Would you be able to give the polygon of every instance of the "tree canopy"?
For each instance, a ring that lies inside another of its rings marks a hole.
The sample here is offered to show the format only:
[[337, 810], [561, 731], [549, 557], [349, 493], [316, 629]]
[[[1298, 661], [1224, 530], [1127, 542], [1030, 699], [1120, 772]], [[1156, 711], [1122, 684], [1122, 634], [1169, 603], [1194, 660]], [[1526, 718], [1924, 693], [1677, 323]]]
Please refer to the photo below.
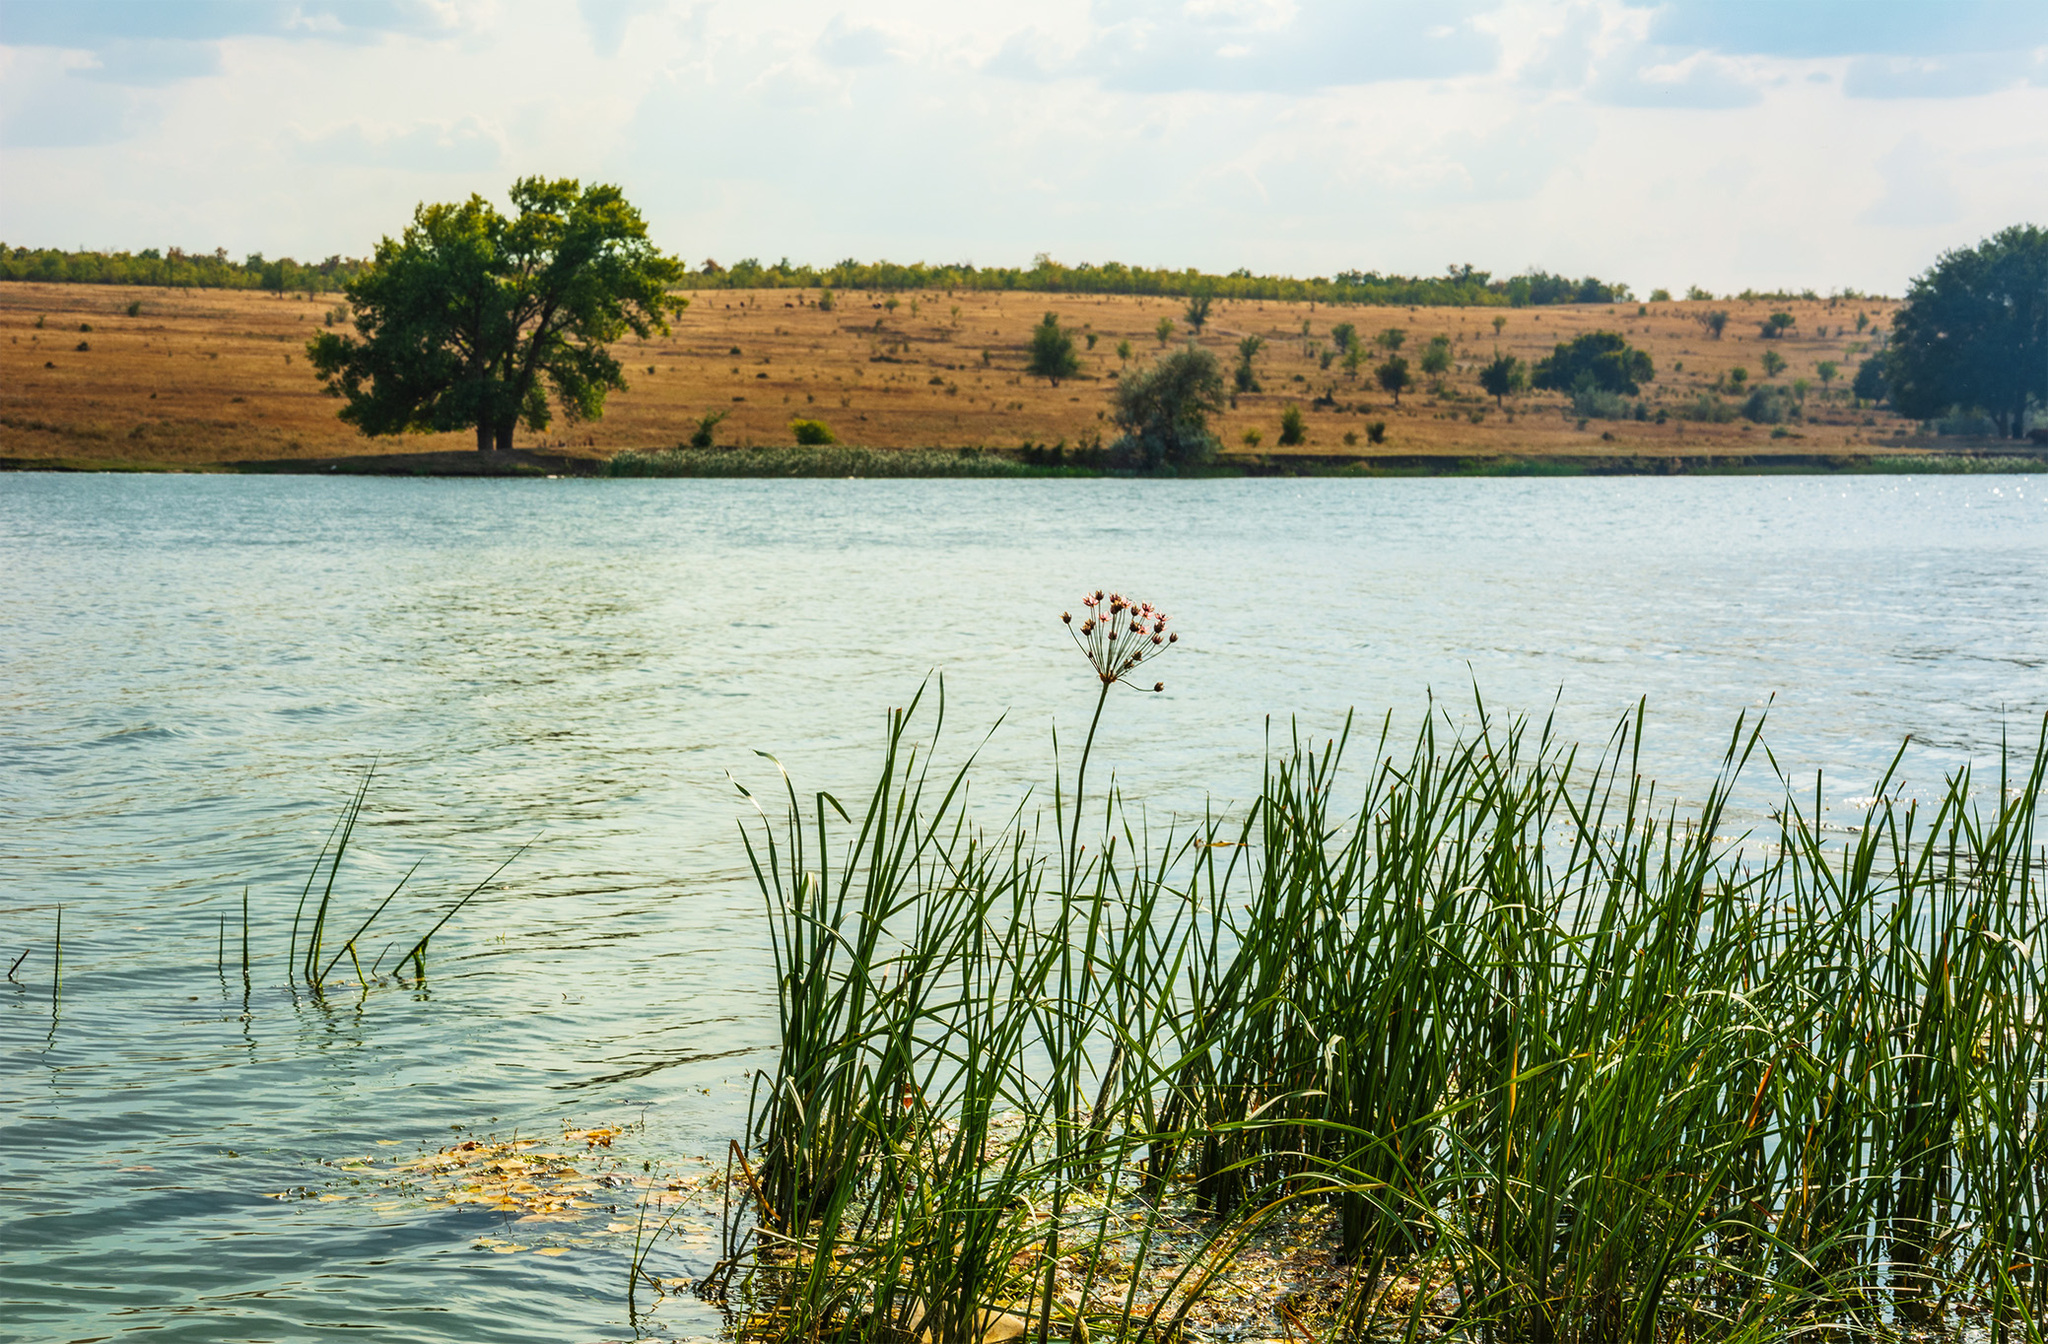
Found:
[[1033, 332], [1026, 370], [1030, 374], [1047, 378], [1053, 386], [1057, 386], [1061, 378], [1072, 377], [1081, 370], [1072, 337], [1060, 327], [1056, 314], [1048, 311]]
[[1569, 343], [1557, 342], [1552, 355], [1537, 362], [1530, 379], [1532, 387], [1569, 392], [1579, 390], [1582, 385], [1617, 394], [1634, 395], [1639, 391], [1639, 384], [1654, 379], [1654, 369], [1648, 353], [1629, 347], [1621, 333], [1593, 332], [1579, 336]]
[[1402, 356], [1395, 354], [1376, 368], [1375, 375], [1381, 387], [1392, 394], [1395, 406], [1399, 406], [1401, 391], [1412, 383], [1408, 363]]
[[1158, 359], [1146, 368], [1122, 378], [1115, 388], [1113, 418], [1123, 435], [1111, 446], [1119, 462], [1147, 469], [1200, 463], [1211, 458], [1220, 445], [1208, 426], [1208, 417], [1222, 411], [1227, 394], [1218, 361], [1211, 352], [1191, 344]]
[[1479, 371], [1479, 380], [1486, 393], [1496, 396], [1497, 403], [1504, 406], [1505, 396], [1521, 391], [1526, 382], [1526, 374], [1521, 360], [1515, 356], [1496, 351], [1494, 359]]
[[622, 368], [606, 347], [630, 331], [641, 336], [667, 331], [666, 317], [683, 303], [666, 292], [684, 270], [647, 241], [645, 223], [617, 187], [531, 177], [516, 181], [509, 196], [517, 214], [507, 217], [478, 195], [460, 204], [421, 204], [401, 239], [382, 239], [370, 264], [344, 288], [355, 313], [356, 337], [324, 332], [308, 343], [309, 357], [331, 393], [347, 401], [340, 416], [368, 436], [474, 428], [478, 450], [509, 450], [517, 426], [539, 431], [551, 422], [549, 392], [571, 422], [601, 416], [606, 393], [627, 387]]
[[[1901, 415], [1930, 419], [1958, 406], [1991, 414], [2003, 433], [2023, 437], [2029, 404], [2048, 404], [2048, 229], [2016, 224], [1973, 248], [1947, 252], [1910, 286], [1904, 303], [1892, 318], [1893, 340], [1883, 369], [1892, 405]], [[1856, 393], [1863, 395], [1861, 369]]]

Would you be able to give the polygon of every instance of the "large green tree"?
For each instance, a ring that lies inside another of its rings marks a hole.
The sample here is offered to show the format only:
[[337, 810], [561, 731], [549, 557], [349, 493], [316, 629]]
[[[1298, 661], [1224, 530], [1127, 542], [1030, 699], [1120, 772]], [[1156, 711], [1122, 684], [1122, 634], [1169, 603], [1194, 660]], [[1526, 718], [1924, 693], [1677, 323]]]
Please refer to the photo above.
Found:
[[1591, 332], [1579, 336], [1569, 343], [1557, 342], [1552, 355], [1537, 362], [1529, 382], [1536, 388], [1572, 392], [1586, 386], [1613, 393], [1635, 395], [1641, 382], [1651, 381], [1655, 374], [1649, 354], [1629, 346], [1622, 335], [1611, 332]]
[[1905, 303], [1892, 318], [1893, 338], [1884, 369], [1892, 406], [1903, 416], [1926, 419], [1958, 406], [1990, 413], [2005, 434], [2024, 436], [2029, 403], [2048, 404], [2048, 229], [2016, 224], [1971, 249], [1950, 250], [1909, 286]]
[[534, 177], [513, 184], [509, 218], [479, 196], [458, 204], [421, 204], [401, 239], [383, 239], [370, 266], [346, 286], [357, 335], [323, 333], [308, 343], [308, 355], [330, 394], [346, 400], [340, 417], [370, 436], [474, 428], [479, 451], [510, 449], [515, 428], [543, 429], [551, 422], [550, 393], [571, 422], [599, 416], [607, 393], [627, 387], [621, 366], [607, 348], [629, 331], [642, 336], [667, 331], [666, 317], [684, 303], [666, 292], [683, 276], [683, 267], [650, 244], [642, 218], [616, 187]]
[[1227, 395], [1219, 364], [1211, 352], [1190, 344], [1121, 379], [1113, 394], [1113, 420], [1123, 433], [1111, 447], [1118, 463], [1149, 470], [1208, 461], [1221, 445], [1208, 427], [1208, 419], [1222, 410]]

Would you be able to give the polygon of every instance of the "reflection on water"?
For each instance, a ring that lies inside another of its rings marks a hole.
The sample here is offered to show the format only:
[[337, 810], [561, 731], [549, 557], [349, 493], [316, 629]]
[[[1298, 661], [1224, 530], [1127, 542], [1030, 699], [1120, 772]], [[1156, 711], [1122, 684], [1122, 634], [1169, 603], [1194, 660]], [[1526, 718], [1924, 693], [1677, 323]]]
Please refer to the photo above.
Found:
[[[646, 1121], [619, 1149], [642, 1160], [708, 1155], [734, 1130], [772, 1006], [731, 779], [773, 785], [772, 750], [805, 786], [857, 791], [886, 711], [942, 669], [952, 748], [962, 753], [1007, 711], [975, 777], [984, 807], [1006, 807], [1047, 775], [1051, 725], [1078, 730], [1093, 689], [1056, 619], [1086, 585], [1117, 584], [1171, 610], [1184, 641], [1159, 667], [1169, 693], [1115, 701], [1097, 750], [1157, 818], [1251, 795], [1266, 732], [1335, 730], [1349, 706], [1411, 726], [1433, 692], [1445, 712], [1554, 712], [1567, 735], [1593, 740], [1646, 695], [1654, 772], [1696, 793], [1738, 713], [1770, 706], [1769, 741], [1803, 788], [1824, 768], [1843, 818], [1909, 732], [1908, 785], [2036, 730], [2048, 696], [2048, 493], [2035, 478], [1124, 482], [469, 482], [0, 476], [0, 939], [29, 958], [0, 990], [0, 1337], [299, 1338], [359, 1326], [399, 1339], [550, 1340], [624, 1337], [625, 1247], [599, 1236], [550, 1258], [492, 1251], [512, 1243], [503, 1210], [265, 1196], [294, 1187], [345, 1195], [348, 1158], [446, 1145], [451, 1135]], [[282, 984], [292, 909], [340, 802], [373, 758], [379, 770], [339, 888], [350, 928], [416, 859], [426, 863], [365, 944], [408, 938], [523, 842], [542, 840], [432, 944], [427, 984], [318, 1000]], [[50, 1001], [50, 933], [64, 905], [63, 998]], [[716, 1323], [672, 1298], [658, 1324], [688, 1334]], [[239, 909], [250, 890], [253, 974], [239, 974]]]

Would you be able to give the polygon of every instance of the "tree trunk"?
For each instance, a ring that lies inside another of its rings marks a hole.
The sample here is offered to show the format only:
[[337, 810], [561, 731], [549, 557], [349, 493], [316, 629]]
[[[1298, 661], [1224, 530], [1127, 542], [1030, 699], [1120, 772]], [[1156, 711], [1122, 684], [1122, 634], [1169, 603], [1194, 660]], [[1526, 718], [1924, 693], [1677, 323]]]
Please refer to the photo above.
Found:
[[480, 417], [476, 429], [476, 450], [480, 452], [489, 452], [492, 447], [492, 437], [487, 420]]
[[511, 452], [513, 445], [513, 436], [516, 422], [509, 419], [497, 426], [495, 447], [498, 452]]

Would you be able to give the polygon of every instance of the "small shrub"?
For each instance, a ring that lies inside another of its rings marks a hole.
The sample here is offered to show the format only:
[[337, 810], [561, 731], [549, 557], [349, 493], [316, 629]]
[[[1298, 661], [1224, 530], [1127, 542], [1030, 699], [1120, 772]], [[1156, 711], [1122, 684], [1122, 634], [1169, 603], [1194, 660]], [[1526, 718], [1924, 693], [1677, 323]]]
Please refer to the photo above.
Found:
[[1582, 421], [1593, 419], [1616, 420], [1634, 418], [1636, 404], [1617, 393], [1602, 388], [1586, 379], [1573, 389], [1572, 400], [1573, 411]]
[[1774, 378], [1786, 368], [1787, 361], [1775, 350], [1766, 350], [1761, 357], [1766, 379]]
[[34, 328], [41, 329], [45, 328], [47, 319], [45, 315], [39, 315], [34, 324]]
[[1054, 313], [1048, 311], [1033, 332], [1026, 372], [1047, 378], [1053, 387], [1058, 387], [1060, 379], [1078, 374], [1080, 367], [1071, 335], [1061, 328]]
[[1368, 442], [1376, 445], [1385, 443], [1386, 423], [1382, 420], [1374, 420], [1368, 422], [1365, 428]]
[[834, 309], [836, 301], [833, 291], [829, 289], [822, 289], [816, 302], [817, 308], [821, 311], [830, 313]]
[[132, 318], [140, 316], [142, 305], [140, 300], [134, 300], [129, 303], [126, 308], [126, 315]]
[[87, 322], [80, 322], [78, 330], [82, 333], [88, 333], [93, 330], [92, 325]]
[[792, 420], [790, 427], [794, 435], [796, 444], [800, 446], [822, 446], [836, 443], [836, 438], [830, 429], [824, 422], [812, 419], [799, 418]]
[[1421, 367], [1425, 373], [1439, 377], [1449, 369], [1451, 362], [1451, 341], [1447, 335], [1439, 334], [1431, 338], [1421, 357]]
[[1347, 430], [1343, 436], [1343, 442], [1348, 447], [1355, 447], [1357, 442], [1357, 432]]
[[1796, 324], [1792, 313], [1784, 311], [1778, 311], [1772, 313], [1761, 325], [1761, 336], [1765, 339], [1777, 339]]
[[1240, 393], [1256, 393], [1262, 390], [1256, 377], [1253, 362], [1264, 343], [1261, 337], [1254, 335], [1247, 335], [1238, 342], [1239, 363], [1234, 372], [1235, 390]]
[[1307, 443], [1307, 434], [1304, 416], [1298, 406], [1290, 404], [1283, 409], [1278, 443], [1283, 446], [1297, 446]]
[[1671, 294], [1669, 290], [1664, 288], [1653, 288], [1648, 300], [1653, 303], [1671, 302]]
[[1163, 348], [1168, 342], [1176, 326], [1172, 318], [1162, 316], [1159, 320], [1154, 329], [1159, 345]]
[[1736, 418], [1736, 408], [1708, 393], [1700, 392], [1691, 401], [1680, 403], [1673, 412], [1679, 419], [1709, 423], [1727, 423]]
[[1753, 390], [1743, 404], [1741, 412], [1744, 418], [1758, 424], [1782, 424], [1792, 413], [1792, 397], [1783, 388], [1759, 387]]
[[713, 448], [716, 426], [729, 415], [725, 409], [711, 410], [701, 417], [688, 442], [690, 447], [700, 449]]
[[90, 350], [90, 344], [87, 340], [82, 340], [77, 343], [75, 349], [80, 352], [85, 352]]
[[1262, 441], [1262, 432], [1256, 428], [1246, 429], [1241, 436], [1241, 441], [1248, 450], [1256, 450]]

